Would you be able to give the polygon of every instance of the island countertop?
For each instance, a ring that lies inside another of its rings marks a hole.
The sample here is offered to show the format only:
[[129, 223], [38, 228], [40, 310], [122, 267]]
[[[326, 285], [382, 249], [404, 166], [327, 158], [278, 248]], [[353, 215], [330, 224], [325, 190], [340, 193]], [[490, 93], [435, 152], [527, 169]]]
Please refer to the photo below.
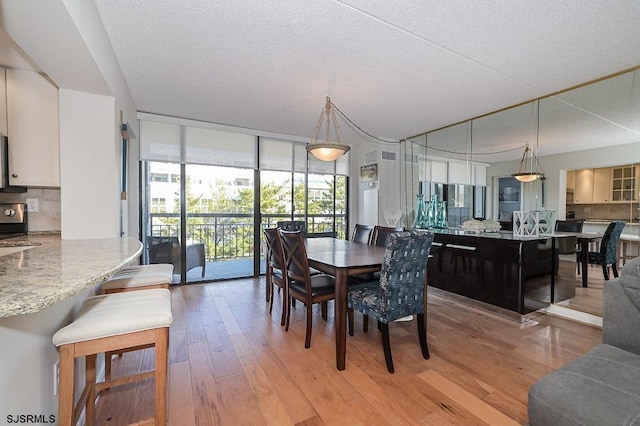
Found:
[[99, 283], [136, 259], [142, 251], [142, 243], [136, 239], [127, 237], [123, 238], [90, 239], [82, 240], [60, 240], [59, 237], [26, 236], [2, 240], [1, 246], [8, 247], [24, 246], [30, 248], [0, 257], [0, 318], [16, 315], [35, 313], [51, 306]]

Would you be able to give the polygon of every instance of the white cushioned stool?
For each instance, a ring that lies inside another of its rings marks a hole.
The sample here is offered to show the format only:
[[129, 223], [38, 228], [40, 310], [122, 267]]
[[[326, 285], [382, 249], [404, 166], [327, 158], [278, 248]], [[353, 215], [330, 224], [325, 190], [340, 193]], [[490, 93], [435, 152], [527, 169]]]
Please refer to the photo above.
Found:
[[154, 264], [152, 265], [136, 265], [124, 268], [103, 282], [102, 287], [105, 294], [128, 291], [144, 290], [154, 288], [168, 288], [173, 278], [173, 265], [169, 264]]
[[[75, 425], [82, 411], [83, 406], [86, 407], [86, 425], [93, 425], [95, 414], [95, 400], [100, 391], [112, 387], [155, 376], [155, 416], [152, 420], [157, 424], [162, 425], [166, 423], [166, 404], [169, 327], [172, 321], [170, 290], [164, 289], [151, 289], [140, 292], [129, 292], [95, 296], [85, 300], [75, 320], [54, 334], [52, 341], [59, 348], [60, 364], [58, 425]], [[130, 349], [136, 347], [155, 347], [155, 370], [96, 383], [96, 357], [98, 353]], [[85, 385], [78, 403], [74, 407], [74, 360], [79, 357], [85, 357]]]

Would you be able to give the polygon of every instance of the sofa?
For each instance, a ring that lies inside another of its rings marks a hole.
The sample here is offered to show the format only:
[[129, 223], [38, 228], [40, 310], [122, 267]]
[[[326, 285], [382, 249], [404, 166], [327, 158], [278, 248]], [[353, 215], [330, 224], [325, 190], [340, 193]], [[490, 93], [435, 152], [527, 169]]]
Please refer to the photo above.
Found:
[[528, 402], [529, 425], [533, 426], [550, 425], [623, 425], [640, 423], [640, 257], [632, 260], [625, 265], [619, 278], [605, 282], [602, 343], [565, 366], [541, 378], [530, 388]]

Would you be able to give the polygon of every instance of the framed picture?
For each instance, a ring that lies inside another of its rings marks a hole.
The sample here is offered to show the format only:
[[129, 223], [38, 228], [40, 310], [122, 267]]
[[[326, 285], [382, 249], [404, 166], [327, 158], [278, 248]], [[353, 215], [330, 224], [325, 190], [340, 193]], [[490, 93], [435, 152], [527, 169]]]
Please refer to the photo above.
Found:
[[377, 181], [378, 179], [377, 163], [373, 164], [361, 166], [360, 171], [360, 178], [361, 182], [366, 182]]
[[503, 187], [499, 189], [499, 201], [504, 202], [520, 202], [520, 188], [512, 187]]

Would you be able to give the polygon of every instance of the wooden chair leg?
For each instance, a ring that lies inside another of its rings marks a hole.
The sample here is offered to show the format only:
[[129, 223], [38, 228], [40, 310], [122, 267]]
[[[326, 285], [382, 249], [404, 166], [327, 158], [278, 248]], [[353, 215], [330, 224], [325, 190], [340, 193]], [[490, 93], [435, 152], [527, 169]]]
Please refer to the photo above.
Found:
[[95, 403], [96, 395], [95, 391], [96, 375], [96, 353], [91, 355], [87, 355], [85, 359], [85, 385], [88, 390], [88, 397], [85, 404], [86, 413], [85, 418], [85, 426], [92, 426], [95, 421]]
[[322, 318], [326, 321], [327, 321], [328, 303], [327, 301], [323, 301], [325, 302], [321, 302], [321, 308]]
[[155, 345], [155, 403], [156, 407], [155, 414], [155, 424], [160, 425], [166, 424], [166, 405], [168, 366], [169, 327], [165, 327], [156, 330]]
[[274, 292], [273, 285], [269, 286], [271, 287], [269, 297], [269, 311], [270, 315], [272, 313], [274, 296]]
[[348, 332], [350, 336], [354, 336], [354, 313], [353, 309], [349, 308], [347, 308], [347, 316], [348, 328]]
[[286, 316], [285, 331], [289, 330], [290, 319], [291, 313], [291, 307], [293, 303], [294, 298], [293, 301], [290, 296], [286, 296]]
[[112, 364], [112, 360], [113, 352], [109, 351], [105, 352], [105, 381], [109, 381], [111, 378]]
[[71, 425], [73, 420], [74, 402], [74, 365], [73, 344], [69, 344], [60, 346], [59, 356], [60, 358], [59, 396], [58, 417], [58, 424], [62, 426]]
[[388, 323], [383, 323], [380, 321], [378, 321], [379, 327], [382, 333], [382, 341], [385, 358], [387, 368], [390, 373], [394, 373], [394, 369], [391, 352], [389, 334]]
[[305, 344], [305, 348], [309, 348], [310, 346], [312, 330], [312, 305], [313, 304], [310, 303], [306, 304], [306, 325]]
[[369, 319], [368, 315], [363, 315], [363, 332], [367, 333], [368, 331]]
[[430, 356], [427, 343], [427, 339], [425, 323], [425, 318], [424, 314], [417, 314], [418, 335], [424, 360], [425, 359], [429, 359]]

